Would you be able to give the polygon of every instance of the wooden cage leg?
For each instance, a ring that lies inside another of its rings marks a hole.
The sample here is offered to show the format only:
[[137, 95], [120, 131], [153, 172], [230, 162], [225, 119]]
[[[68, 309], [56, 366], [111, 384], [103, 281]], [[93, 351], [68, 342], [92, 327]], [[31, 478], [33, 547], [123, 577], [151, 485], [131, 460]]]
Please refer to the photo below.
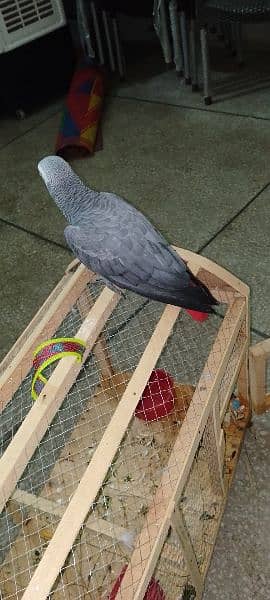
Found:
[[[114, 375], [114, 371], [111, 363], [108, 351], [106, 347], [106, 342], [102, 334], [97, 341], [93, 349], [93, 353], [99, 366], [100, 371], [104, 379], [110, 379]], [[82, 319], [84, 319], [94, 304], [93, 298], [89, 289], [85, 289], [82, 293], [78, 300], [77, 305]]]
[[239, 374], [237, 385], [237, 390], [239, 399], [245, 400], [249, 403], [249, 361], [248, 350], [245, 354], [244, 358]]
[[260, 414], [264, 413], [266, 409], [265, 398], [266, 370], [266, 365], [265, 356], [263, 352], [258, 352], [256, 346], [250, 349], [249, 360], [250, 393], [251, 399], [252, 409], [255, 414]]
[[182, 548], [184, 559], [188, 568], [192, 584], [196, 590], [196, 600], [202, 598], [203, 586], [203, 578], [200, 572], [197, 562], [195, 554], [189, 534], [185, 525], [184, 519], [181, 510], [176, 506], [171, 518], [171, 525], [178, 537]]

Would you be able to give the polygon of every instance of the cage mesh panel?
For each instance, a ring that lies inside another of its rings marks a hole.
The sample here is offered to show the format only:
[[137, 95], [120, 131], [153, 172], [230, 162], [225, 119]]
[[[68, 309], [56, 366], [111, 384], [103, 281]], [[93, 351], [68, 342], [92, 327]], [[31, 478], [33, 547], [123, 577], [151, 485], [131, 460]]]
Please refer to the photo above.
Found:
[[[0, 588], [5, 600], [20, 599], [56, 528], [58, 522], [85, 471], [165, 307], [155, 302], [149, 302], [131, 293], [126, 293], [107, 322], [102, 334], [103, 348], [113, 368], [114, 376], [106, 379], [101, 376], [99, 363], [94, 352], [90, 355], [19, 481], [15, 494], [1, 515], [0, 524], [0, 555], [2, 562], [0, 580]], [[166, 371], [174, 380], [175, 402], [172, 414], [158, 421], [149, 422], [133, 417], [87, 519], [83, 525], [51, 594], [52, 599], [89, 598], [97, 600], [108, 596], [118, 575], [128, 562], [133, 549], [134, 540], [140, 531], [168, 461], [174, 442], [189, 408], [192, 396], [221, 323], [221, 317], [213, 315], [203, 323], [194, 322], [183, 310], [156, 366]], [[220, 498], [213, 497], [205, 453], [199, 448], [181, 500], [181, 506], [188, 530], [196, 523], [192, 541], [200, 565], [207, 558], [209, 529], [214, 525]], [[191, 585], [177, 538], [171, 531], [157, 566], [157, 573], [168, 598], [180, 598], [185, 586]], [[30, 397], [31, 372], [23, 382], [0, 417], [0, 434], [3, 452], [33, 403]], [[88, 302], [85, 294], [86, 307], [75, 305], [54, 336], [74, 336], [82, 323], [81, 313], [87, 312]], [[104, 287], [98, 282], [88, 286], [93, 302]], [[190, 406], [190, 414], [195, 422], [197, 416]], [[163, 403], [163, 393], [160, 389], [159, 401]], [[201, 441], [207, 446], [207, 435]], [[212, 516], [202, 518], [203, 513]], [[227, 379], [222, 384], [225, 390]]]
[[185, 562], [183, 553], [177, 536], [172, 529], [170, 529], [166, 540], [163, 546], [156, 566], [153, 575], [153, 579], [158, 582], [164, 593], [166, 600], [191, 600], [195, 599], [195, 590], [190, 579], [189, 569]]

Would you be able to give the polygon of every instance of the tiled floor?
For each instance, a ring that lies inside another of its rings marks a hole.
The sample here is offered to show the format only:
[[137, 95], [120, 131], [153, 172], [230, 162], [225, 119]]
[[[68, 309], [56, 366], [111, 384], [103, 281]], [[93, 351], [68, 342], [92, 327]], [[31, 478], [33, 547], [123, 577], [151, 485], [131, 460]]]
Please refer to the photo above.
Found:
[[[167, 71], [158, 51], [149, 51], [144, 62], [138, 61], [129, 68], [129, 82], [114, 85], [112, 96], [108, 98], [103, 125], [104, 149], [92, 158], [74, 162], [74, 168], [91, 187], [117, 192], [143, 210], [171, 241], [205, 254], [234, 272], [251, 286], [253, 339], [257, 341], [270, 334], [269, 285], [269, 220], [270, 180], [269, 155], [270, 129], [270, 62], [260, 48], [255, 61], [251, 51], [247, 56], [248, 67], [241, 75], [245, 83], [237, 86], [237, 72], [228, 68], [228, 58], [220, 48], [216, 60], [215, 80], [219, 90], [216, 102], [207, 110], [202, 103], [200, 95], [195, 95], [177, 79], [173, 70]], [[0, 272], [2, 291], [0, 298], [1, 356], [5, 354], [59, 278], [70, 257], [63, 238], [64, 221], [47, 195], [37, 171], [37, 162], [43, 156], [53, 152], [60, 115], [60, 104], [53, 104], [20, 122], [10, 119], [0, 120]], [[264, 530], [270, 524], [269, 503], [269, 420], [267, 416], [257, 420], [248, 433], [206, 586], [205, 599], [265, 600], [270, 597], [269, 540]], [[252, 86], [255, 72], [258, 82]]]

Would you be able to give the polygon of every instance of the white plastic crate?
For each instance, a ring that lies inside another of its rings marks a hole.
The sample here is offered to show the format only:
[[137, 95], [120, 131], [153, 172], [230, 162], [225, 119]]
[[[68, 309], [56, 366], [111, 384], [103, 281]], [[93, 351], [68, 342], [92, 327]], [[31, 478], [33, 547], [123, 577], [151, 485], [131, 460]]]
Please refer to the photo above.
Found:
[[11, 50], [29, 42], [36, 38], [43, 36], [60, 27], [65, 25], [66, 21], [63, 6], [61, 0], [0, 0], [0, 54]]

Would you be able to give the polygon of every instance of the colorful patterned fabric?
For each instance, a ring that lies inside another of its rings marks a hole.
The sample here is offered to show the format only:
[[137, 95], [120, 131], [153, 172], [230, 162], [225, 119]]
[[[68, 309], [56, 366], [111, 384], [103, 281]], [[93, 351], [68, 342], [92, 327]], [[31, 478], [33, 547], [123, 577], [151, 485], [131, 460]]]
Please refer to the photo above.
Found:
[[86, 65], [82, 65], [76, 71], [71, 82], [70, 89], [66, 100], [66, 104], [63, 112], [59, 132], [56, 143], [56, 154], [63, 156], [64, 158], [71, 153], [76, 155], [80, 152], [92, 154], [95, 149], [102, 110], [103, 99], [104, 95], [104, 79], [102, 71], [94, 66]]
[[37, 347], [34, 353], [33, 366], [34, 370], [34, 374], [32, 382], [31, 394], [33, 399], [36, 400], [47, 382], [47, 379], [43, 373], [48, 366], [66, 356], [71, 355], [76, 356], [77, 360], [81, 361], [85, 350], [85, 344], [83, 341], [76, 338], [55, 338], [47, 340]]

